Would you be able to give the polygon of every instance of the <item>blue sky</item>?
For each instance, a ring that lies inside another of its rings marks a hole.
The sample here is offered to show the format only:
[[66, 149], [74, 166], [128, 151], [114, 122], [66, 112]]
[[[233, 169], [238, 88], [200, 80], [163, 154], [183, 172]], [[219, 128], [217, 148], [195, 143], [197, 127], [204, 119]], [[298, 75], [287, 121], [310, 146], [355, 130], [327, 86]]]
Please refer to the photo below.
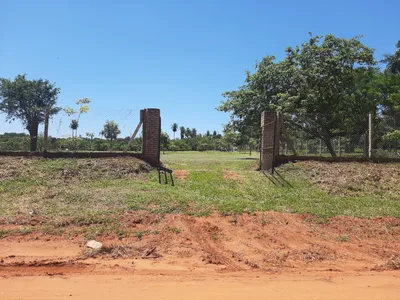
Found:
[[[243, 83], [245, 70], [253, 68], [255, 62], [266, 55], [274, 55], [279, 59], [283, 57], [285, 47], [299, 44], [307, 39], [309, 31], [318, 36], [329, 33], [348, 38], [362, 34], [364, 43], [376, 49], [376, 58], [380, 59], [384, 53], [394, 53], [396, 41], [400, 39], [399, 0], [371, 1], [237, 1], [233, 0], [195, 1], [72, 1], [40, 1], [0, 0], [0, 77], [12, 78], [19, 74], [26, 73], [29, 79], [44, 78], [56, 83], [61, 89], [59, 100], [60, 107], [73, 106], [75, 100], [84, 97], [92, 98], [91, 112], [81, 118], [79, 133], [91, 132], [98, 133], [107, 119], [115, 121], [120, 124], [123, 136], [130, 134], [137, 125], [140, 109], [156, 107], [161, 109], [164, 130], [172, 136], [170, 125], [175, 122], [186, 127], [196, 127], [199, 133], [208, 130], [221, 130], [222, 124], [228, 122], [229, 116], [214, 109], [222, 99], [221, 93], [236, 88]], [[70, 133], [68, 119], [60, 113], [51, 121], [50, 134], [60, 136]], [[9, 124], [4, 122], [4, 115], [0, 115], [0, 132], [23, 132], [23, 127], [19, 121]]]

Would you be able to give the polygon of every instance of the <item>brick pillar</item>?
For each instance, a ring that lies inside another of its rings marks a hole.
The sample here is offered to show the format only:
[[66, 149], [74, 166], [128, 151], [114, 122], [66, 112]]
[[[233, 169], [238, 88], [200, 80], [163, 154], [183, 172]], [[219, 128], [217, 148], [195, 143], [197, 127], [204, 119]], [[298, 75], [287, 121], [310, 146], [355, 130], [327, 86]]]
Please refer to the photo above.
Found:
[[263, 112], [261, 116], [261, 126], [262, 130], [261, 143], [261, 170], [272, 170], [275, 165], [276, 159], [279, 153], [279, 145], [276, 132], [277, 123], [277, 116], [276, 112]]
[[140, 112], [143, 118], [143, 138], [142, 149], [143, 159], [147, 162], [153, 166], [159, 166], [160, 162], [160, 142], [161, 126], [160, 109], [149, 108], [151, 109], [145, 109]]

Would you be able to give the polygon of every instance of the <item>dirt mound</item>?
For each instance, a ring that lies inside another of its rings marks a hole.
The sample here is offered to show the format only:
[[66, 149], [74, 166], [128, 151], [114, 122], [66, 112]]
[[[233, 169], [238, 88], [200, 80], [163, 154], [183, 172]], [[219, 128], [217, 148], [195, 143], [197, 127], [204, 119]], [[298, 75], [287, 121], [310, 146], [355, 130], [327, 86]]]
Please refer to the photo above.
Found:
[[0, 180], [14, 179], [19, 178], [55, 180], [90, 180], [102, 178], [120, 178], [132, 176], [136, 176], [142, 173], [149, 173], [152, 169], [148, 164], [138, 159], [131, 157], [107, 158], [69, 159], [70, 158], [57, 159], [14, 157], [0, 157]]
[[[164, 215], [138, 211], [124, 214], [119, 222], [125, 236], [116, 236], [98, 234], [95, 239], [103, 243], [104, 249], [98, 253], [88, 253], [84, 246], [85, 242], [84, 234], [79, 235], [79, 226], [65, 225], [65, 232], [63, 236], [54, 236], [39, 232], [7, 236], [0, 240], [0, 258], [8, 269], [7, 274], [19, 266], [13, 264], [23, 261], [26, 268], [37, 268], [43, 266], [29, 265], [24, 262], [38, 260], [37, 251], [41, 247], [39, 242], [44, 240], [43, 247], [62, 244], [66, 241], [81, 247], [79, 251], [62, 258], [61, 261], [84, 261], [91, 264], [105, 259], [109, 261], [117, 260], [121, 267], [121, 259], [127, 263], [131, 259], [148, 260], [191, 268], [211, 268], [222, 271], [237, 271], [256, 270], [269, 273], [289, 273], [298, 270], [306, 271], [311, 270], [361, 271], [370, 270], [389, 261], [394, 261], [391, 265], [398, 266], [395, 257], [400, 251], [400, 220], [393, 218], [383, 218], [361, 219], [345, 217], [332, 218], [329, 222], [321, 224], [311, 216], [278, 213], [274, 212], [224, 216], [213, 215], [208, 217], [196, 217], [184, 215]], [[47, 261], [60, 261], [56, 248]], [[88, 232], [93, 232], [96, 224], [86, 225]], [[25, 250], [15, 257], [16, 250], [23, 246]], [[32, 244], [32, 250], [29, 250], [28, 244]], [[75, 265], [65, 265], [73, 269]]]
[[400, 164], [387, 164], [365, 163], [336, 163], [310, 162], [299, 162], [294, 165], [301, 168], [297, 169], [306, 175], [314, 183], [329, 191], [330, 194], [341, 195], [357, 195], [365, 193], [376, 195], [385, 195], [386, 197], [397, 196], [400, 194]]

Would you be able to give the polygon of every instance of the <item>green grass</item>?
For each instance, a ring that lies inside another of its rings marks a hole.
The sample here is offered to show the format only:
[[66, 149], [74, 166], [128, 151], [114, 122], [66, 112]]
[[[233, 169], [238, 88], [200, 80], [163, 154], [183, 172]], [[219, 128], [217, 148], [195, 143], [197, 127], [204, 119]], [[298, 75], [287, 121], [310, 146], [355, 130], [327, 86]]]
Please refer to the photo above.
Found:
[[[138, 176], [122, 175], [117, 172], [109, 173], [88, 172], [83, 165], [72, 159], [36, 159], [25, 162], [15, 175], [0, 181], [0, 216], [11, 218], [18, 216], [29, 216], [29, 211], [33, 210], [37, 215], [47, 217], [52, 224], [58, 224], [69, 220], [78, 225], [96, 225], [104, 229], [118, 227], [115, 216], [129, 210], [144, 210], [156, 213], [179, 213], [202, 216], [215, 212], [225, 215], [268, 210], [293, 213], [310, 213], [323, 220], [336, 215], [342, 215], [359, 217], [388, 216], [400, 217], [400, 195], [388, 197], [366, 193], [360, 196], [334, 196], [310, 182], [296, 164], [288, 164], [279, 168], [280, 173], [293, 187], [274, 186], [261, 172], [256, 171], [258, 154], [251, 157], [247, 154], [210, 152], [177, 152], [163, 154], [162, 159], [168, 167], [174, 170], [188, 170], [189, 176], [185, 179], [175, 179], [175, 186], [159, 184], [156, 171]], [[60, 170], [67, 170], [68, 179], [60, 178]], [[223, 178], [226, 171], [234, 174], [233, 178]], [[51, 232], [56, 229], [46, 226], [45, 231]], [[99, 234], [97, 229], [91, 235]]]

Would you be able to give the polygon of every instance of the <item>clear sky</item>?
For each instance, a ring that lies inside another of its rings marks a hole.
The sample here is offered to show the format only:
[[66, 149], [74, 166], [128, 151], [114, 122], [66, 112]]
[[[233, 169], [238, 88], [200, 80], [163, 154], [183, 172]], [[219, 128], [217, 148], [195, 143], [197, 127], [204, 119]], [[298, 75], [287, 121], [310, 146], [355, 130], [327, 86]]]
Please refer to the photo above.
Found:
[[[279, 59], [283, 57], [285, 47], [299, 44], [308, 38], [308, 32], [318, 35], [331, 33], [338, 36], [348, 38], [363, 34], [363, 43], [376, 49], [376, 58], [380, 59], [384, 53], [393, 53], [400, 36], [400, 0], [293, 1], [205, 0], [197, 1], [183, 0], [179, 1], [163, 0], [122, 1], [26, 0], [0, 0], [0, 77], [12, 78], [19, 74], [26, 74], [29, 79], [46, 78], [62, 89], [58, 100], [61, 107], [72, 106], [77, 98], [88, 97], [92, 99], [91, 111], [82, 117], [78, 133], [92, 132], [99, 133], [107, 119], [116, 121], [120, 125], [123, 137], [129, 135], [137, 125], [140, 108], [161, 108], [163, 129], [173, 136], [169, 126], [174, 122], [187, 127], [195, 127], [201, 133], [207, 130], [221, 130], [222, 124], [227, 122], [230, 116], [215, 110], [222, 99], [221, 93], [236, 88], [243, 83], [245, 69], [252, 69], [256, 61], [267, 55], [274, 55]], [[70, 133], [68, 119], [60, 113], [51, 121], [50, 134], [60, 136]], [[0, 132], [22, 132], [23, 128], [19, 120], [11, 124], [4, 123], [5, 117], [0, 114]]]

